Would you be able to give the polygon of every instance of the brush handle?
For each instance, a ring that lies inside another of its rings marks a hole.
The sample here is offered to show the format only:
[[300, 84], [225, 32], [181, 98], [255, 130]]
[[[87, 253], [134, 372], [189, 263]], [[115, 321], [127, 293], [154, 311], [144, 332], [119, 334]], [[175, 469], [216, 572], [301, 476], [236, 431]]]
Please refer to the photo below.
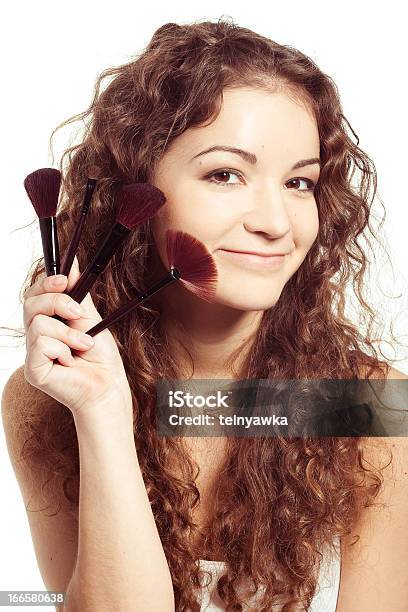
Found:
[[[102, 273], [120, 244], [128, 234], [130, 230], [117, 222], [112, 229], [107, 235], [89, 264], [81, 275], [71, 291], [66, 294], [79, 303], [83, 300], [92, 287], [100, 273]], [[57, 315], [53, 315], [53, 318], [66, 323], [66, 320]]]
[[59, 274], [60, 268], [60, 263], [58, 239], [57, 226], [57, 221], [55, 216], [51, 217], [39, 218], [39, 223], [42, 243], [46, 275], [49, 276]]
[[149, 298], [154, 294], [172, 282], [178, 280], [181, 276], [179, 272], [176, 268], [172, 268], [167, 275], [152, 287], [113, 312], [85, 333], [89, 335], [93, 336], [120, 320], [141, 303]]
[[106, 237], [97, 251], [93, 258], [79, 278], [77, 282], [68, 294], [71, 298], [80, 303], [84, 298], [91, 288], [99, 275], [103, 272], [110, 260], [121, 243], [131, 231], [120, 223], [116, 223]]
[[[85, 276], [81, 276], [73, 289], [73, 291], [68, 294], [71, 298], [78, 302], [78, 303], [82, 301], [93, 285], [97, 278], [98, 274], [90, 273]], [[67, 320], [64, 319], [58, 315], [53, 315], [52, 319], [53, 318], [62, 322], [66, 324]]]
[[61, 266], [61, 274], [68, 276], [79, 244], [86, 217], [89, 211], [92, 197], [97, 181], [96, 179], [88, 178], [82, 207], [80, 215], [76, 225], [75, 230], [66, 253], [64, 256]]

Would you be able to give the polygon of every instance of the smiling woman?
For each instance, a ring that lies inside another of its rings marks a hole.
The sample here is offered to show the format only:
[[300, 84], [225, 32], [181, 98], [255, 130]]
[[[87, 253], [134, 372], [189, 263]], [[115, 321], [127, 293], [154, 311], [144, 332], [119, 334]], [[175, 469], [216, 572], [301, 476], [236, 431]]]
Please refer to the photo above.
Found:
[[[216, 296], [216, 303], [241, 311], [240, 324], [245, 326], [247, 333], [259, 325], [259, 314], [276, 303], [285, 285], [299, 267], [316, 239], [319, 225], [317, 204], [312, 187], [318, 182], [320, 145], [317, 124], [310, 107], [295, 100], [272, 84], [263, 88], [237, 87], [223, 90], [221, 111], [210, 125], [187, 130], [174, 141], [157, 165], [150, 180], [166, 194], [167, 203], [152, 221], [153, 238], [163, 260], [165, 253], [165, 234], [170, 227], [179, 227], [197, 237], [208, 247], [216, 262], [219, 278]], [[234, 183], [224, 182], [215, 177], [232, 173], [239, 179]], [[174, 297], [180, 300], [180, 291], [167, 293], [166, 308]], [[301, 167], [304, 173], [303, 178], [293, 173]], [[202, 371], [208, 371], [208, 364], [203, 364]]]
[[[187, 611], [254, 609], [258, 612], [305, 610], [319, 612], [406, 612], [408, 586], [400, 570], [408, 564], [407, 446], [403, 438], [368, 440], [358, 437], [160, 437], [157, 431], [157, 382], [163, 379], [332, 379], [407, 378], [381, 359], [371, 332], [376, 315], [362, 295], [368, 258], [358, 238], [371, 227], [371, 202], [376, 190], [376, 167], [350, 136], [335, 83], [308, 57], [292, 47], [281, 45], [248, 29], [221, 20], [187, 25], [164, 24], [137, 59], [105, 71], [98, 79], [90, 109], [72, 118], [86, 122], [83, 142], [67, 150], [62, 158], [63, 192], [58, 213], [60, 248], [64, 252], [74, 231], [87, 179], [96, 168], [99, 179], [78, 254], [79, 264], [57, 286], [44, 276], [42, 261], [29, 276], [25, 294], [26, 364], [8, 382], [3, 399], [3, 414], [10, 453], [25, 501], [36, 511], [28, 514], [39, 563], [47, 588], [69, 592], [64, 610]], [[216, 263], [219, 283], [209, 302], [175, 282], [113, 328], [95, 336], [92, 348], [83, 346], [79, 333], [152, 284], [166, 269], [166, 231], [172, 229], [186, 231], [204, 244]], [[71, 287], [95, 251], [98, 237], [109, 229], [115, 218], [115, 194], [124, 183], [149, 182], [163, 191], [167, 200], [155, 217], [138, 227], [99, 277], [77, 314], [69, 313], [65, 289]], [[346, 288], [355, 292], [365, 326], [357, 326], [345, 315]], [[220, 573], [209, 593], [203, 584], [204, 570], [218, 566]], [[58, 509], [52, 516], [44, 511], [44, 500]], [[65, 317], [67, 324], [52, 318], [53, 313]], [[355, 535], [360, 536], [360, 547], [352, 546]], [[53, 362], [61, 354], [68, 365]], [[395, 458], [388, 468], [388, 450]], [[386, 508], [377, 510], [376, 499]]]

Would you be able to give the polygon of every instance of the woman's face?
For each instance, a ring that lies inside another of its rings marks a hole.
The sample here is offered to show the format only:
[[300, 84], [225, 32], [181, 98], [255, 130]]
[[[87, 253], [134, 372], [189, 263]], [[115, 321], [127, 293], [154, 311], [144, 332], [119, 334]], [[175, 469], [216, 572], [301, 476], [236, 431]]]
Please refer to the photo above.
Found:
[[[310, 161], [319, 157], [320, 147], [318, 129], [314, 118], [306, 108], [297, 104], [283, 93], [273, 93], [251, 88], [225, 89], [221, 113], [210, 126], [191, 128], [175, 139], [159, 162], [151, 182], [163, 191], [167, 201], [152, 221], [153, 234], [160, 257], [167, 269], [165, 233], [170, 228], [187, 232], [205, 244], [215, 260], [218, 271], [218, 283], [214, 301], [240, 310], [265, 310], [276, 304], [285, 284], [300, 266], [317, 236], [319, 222], [313, 187], [319, 176], [319, 163]], [[279, 252], [283, 257], [272, 257]]]

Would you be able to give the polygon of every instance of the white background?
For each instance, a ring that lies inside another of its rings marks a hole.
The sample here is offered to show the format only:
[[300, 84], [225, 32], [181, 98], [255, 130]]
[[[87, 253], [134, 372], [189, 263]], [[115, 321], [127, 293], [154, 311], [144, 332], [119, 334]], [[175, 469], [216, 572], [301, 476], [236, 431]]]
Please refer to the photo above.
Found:
[[[0, 225], [1, 273], [2, 284], [0, 325], [21, 326], [21, 306], [18, 300], [18, 293], [31, 261], [41, 254], [38, 225], [12, 233], [16, 229], [35, 220], [34, 212], [23, 188], [23, 180], [29, 172], [52, 164], [48, 149], [48, 139], [53, 128], [63, 120], [86, 109], [90, 102], [96, 76], [106, 67], [126, 62], [146, 45], [157, 27], [169, 21], [184, 23], [206, 18], [216, 20], [222, 15], [231, 16], [238, 25], [250, 28], [281, 43], [295, 46], [312, 58], [338, 84], [345, 114], [360, 139], [360, 147], [373, 158], [378, 172], [380, 196], [387, 210], [385, 232], [395, 276], [380, 259], [370, 283], [374, 306], [382, 310], [386, 326], [406, 305], [408, 278], [407, 270], [408, 194], [406, 183], [408, 130], [406, 116], [406, 22], [400, 13], [403, 5], [394, 1], [381, 4], [346, 2], [331, 4], [322, 1], [266, 3], [205, 2], [198, 0], [192, 3], [174, 1], [161, 6], [156, 3], [78, 1], [59, 3], [44, 0], [40, 3], [16, 2], [2, 11], [3, 30], [1, 40], [2, 76], [2, 131], [2, 221]], [[32, 590], [44, 588], [36, 563], [24, 507], [9, 461], [2, 429], [0, 435], [1, 480], [3, 488], [0, 528], [1, 553], [0, 590], [18, 589]], [[12, 371], [24, 362], [24, 352], [2, 336], [0, 340], [0, 391]], [[406, 344], [407, 316], [405, 310], [395, 322], [395, 334]], [[394, 366], [408, 373], [408, 356], [395, 345], [395, 356], [402, 359]], [[67, 143], [72, 131], [62, 130], [55, 142], [57, 155]], [[389, 295], [403, 295], [400, 299], [388, 300], [378, 291], [379, 286]]]

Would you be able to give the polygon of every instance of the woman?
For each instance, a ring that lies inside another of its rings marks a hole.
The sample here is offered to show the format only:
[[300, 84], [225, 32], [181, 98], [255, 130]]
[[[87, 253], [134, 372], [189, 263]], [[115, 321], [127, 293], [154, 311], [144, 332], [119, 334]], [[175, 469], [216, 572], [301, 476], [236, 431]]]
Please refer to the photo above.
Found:
[[[408, 539], [403, 523], [408, 511], [407, 478], [394, 478], [408, 469], [407, 446], [403, 438], [159, 438], [155, 423], [156, 380], [164, 378], [408, 378], [379, 358], [369, 333], [363, 334], [344, 315], [345, 282], [353, 277], [361, 307], [374, 317], [361, 295], [367, 258], [356, 240], [370, 222], [370, 189], [376, 185], [374, 164], [348, 135], [335, 83], [302, 53], [226, 21], [182, 25], [170, 23], [159, 28], [142, 54], [127, 64], [107, 70], [99, 77], [90, 109], [74, 118], [89, 120], [83, 142], [65, 152], [63, 200], [59, 214], [61, 251], [68, 245], [90, 168], [97, 167], [100, 178], [76, 264], [68, 277], [45, 278], [40, 263], [31, 275], [24, 297], [24, 319], [27, 338], [27, 363], [8, 381], [3, 398], [4, 422], [11, 456], [26, 503], [42, 512], [28, 513], [38, 560], [47, 588], [68, 591], [64, 610], [199, 610], [203, 561], [225, 562], [225, 571], [217, 586], [218, 609], [239, 610], [248, 601], [256, 611], [307, 609], [337, 612], [407, 610], [408, 588], [401, 578], [408, 561]], [[164, 260], [164, 234], [169, 227], [183, 230], [203, 241], [215, 259], [219, 277], [215, 299], [209, 304], [176, 283], [92, 341], [79, 334], [145, 287]], [[79, 307], [63, 291], [73, 285], [114, 216], [114, 192], [122, 183], [150, 181], [165, 193], [167, 202], [154, 219], [132, 235]], [[342, 569], [339, 592], [333, 587], [331, 608], [317, 602], [322, 553], [335, 552], [340, 541]], [[351, 184], [352, 171], [360, 176], [358, 188]], [[68, 325], [51, 318], [54, 313], [70, 321]], [[102, 92], [101, 80], [114, 77]]]

